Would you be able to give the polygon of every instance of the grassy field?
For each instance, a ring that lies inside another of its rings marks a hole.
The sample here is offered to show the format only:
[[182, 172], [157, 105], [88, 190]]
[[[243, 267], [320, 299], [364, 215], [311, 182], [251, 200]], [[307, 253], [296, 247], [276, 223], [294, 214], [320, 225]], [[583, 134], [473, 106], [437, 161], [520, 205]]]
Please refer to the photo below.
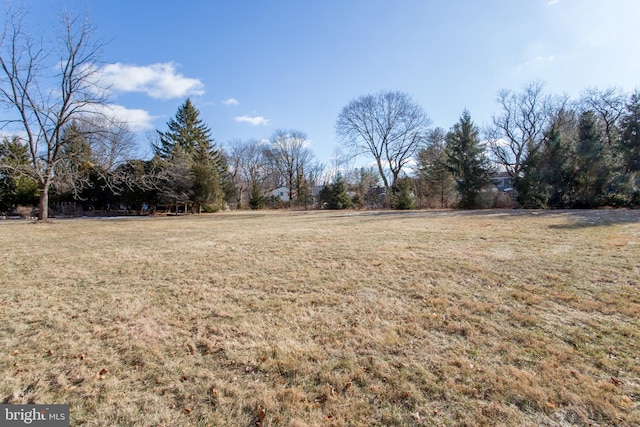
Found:
[[238, 212], [186, 217], [97, 220], [57, 220], [42, 224], [0, 220], [0, 399], [5, 403], [70, 403], [72, 425], [99, 426], [483, 426], [640, 426], [640, 211], [484, 211], [480, 212]]

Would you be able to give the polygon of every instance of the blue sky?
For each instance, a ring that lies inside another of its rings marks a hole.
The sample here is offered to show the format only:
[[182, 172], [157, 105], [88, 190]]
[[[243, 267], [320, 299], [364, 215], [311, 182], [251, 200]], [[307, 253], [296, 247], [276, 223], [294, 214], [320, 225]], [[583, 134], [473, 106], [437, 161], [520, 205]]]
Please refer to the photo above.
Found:
[[192, 99], [219, 146], [233, 139], [268, 138], [275, 129], [295, 129], [305, 132], [318, 159], [328, 165], [339, 144], [333, 127], [340, 110], [353, 98], [382, 90], [399, 90], [409, 93], [431, 119], [433, 125], [449, 129], [467, 108], [478, 125], [490, 124], [492, 114], [497, 114], [496, 93], [503, 88], [517, 90], [532, 80], [545, 81], [547, 92], [577, 96], [588, 87], [618, 86], [629, 93], [640, 86], [639, 24], [640, 1], [634, 0], [311, 0], [192, 0], [188, 1], [88, 0], [66, 1], [29, 0], [20, 2], [28, 7], [32, 18], [45, 29], [55, 20], [56, 12], [64, 8], [87, 14], [97, 28], [96, 36], [108, 42], [103, 51], [104, 75], [113, 83], [112, 102], [139, 132], [141, 152], [148, 151], [145, 132], [155, 129], [166, 130], [166, 123], [188, 96]]

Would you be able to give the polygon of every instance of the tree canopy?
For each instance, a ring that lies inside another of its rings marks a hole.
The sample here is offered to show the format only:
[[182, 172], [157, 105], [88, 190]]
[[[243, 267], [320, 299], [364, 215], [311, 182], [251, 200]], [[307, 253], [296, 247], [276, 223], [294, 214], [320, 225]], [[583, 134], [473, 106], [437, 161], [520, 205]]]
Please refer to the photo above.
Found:
[[364, 95], [349, 102], [341, 111], [336, 122], [336, 132], [338, 136], [354, 155], [366, 154], [372, 156], [376, 163], [380, 175], [388, 194], [393, 194], [396, 190], [394, 185], [402, 170], [413, 158], [420, 145], [424, 142], [427, 129], [430, 121], [422, 109], [408, 94], [398, 91], [383, 91], [376, 94]]

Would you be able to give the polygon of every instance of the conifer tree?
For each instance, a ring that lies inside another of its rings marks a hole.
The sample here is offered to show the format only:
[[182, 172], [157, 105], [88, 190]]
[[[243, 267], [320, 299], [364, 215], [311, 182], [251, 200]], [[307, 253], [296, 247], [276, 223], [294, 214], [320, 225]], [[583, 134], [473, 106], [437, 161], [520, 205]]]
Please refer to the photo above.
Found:
[[447, 165], [457, 181], [457, 188], [460, 198], [459, 204], [461, 208], [472, 209], [478, 207], [477, 198], [481, 189], [487, 184], [490, 170], [488, 159], [478, 137], [479, 133], [478, 129], [472, 121], [469, 112], [465, 110], [460, 119], [446, 136], [446, 143]]
[[518, 201], [523, 208], [565, 208], [570, 201], [569, 194], [574, 178], [571, 160], [575, 155], [574, 127], [575, 123], [573, 111], [558, 111], [551, 125], [545, 133], [544, 140], [540, 149], [530, 155], [523, 164], [522, 175], [516, 181], [516, 188], [518, 196]]
[[631, 96], [620, 122], [622, 131], [618, 146], [618, 151], [621, 157], [620, 166], [620, 180], [622, 183], [620, 190], [622, 196], [630, 207], [640, 207], [640, 92], [635, 91]]
[[412, 189], [412, 181], [409, 177], [404, 177], [399, 179], [397, 183], [398, 190], [396, 192], [395, 201], [394, 199], [393, 207], [398, 210], [404, 210], [413, 209], [415, 202]]
[[581, 208], [594, 208], [601, 204], [608, 179], [609, 169], [605, 162], [603, 139], [598, 129], [593, 111], [586, 111], [581, 114], [578, 123], [578, 136], [574, 164], [572, 197], [574, 206]]
[[338, 210], [351, 208], [353, 205], [352, 201], [347, 191], [347, 187], [346, 183], [341, 174], [337, 174], [335, 178], [334, 182], [331, 187], [330, 197], [328, 207], [330, 209], [338, 209]]
[[38, 186], [37, 181], [27, 175], [16, 172], [29, 168], [29, 146], [21, 143], [18, 137], [14, 137], [10, 139], [5, 137], [0, 144], [0, 165], [4, 165], [0, 169], [0, 213], [14, 209], [18, 205], [35, 205], [38, 201]]
[[249, 205], [252, 210], [261, 210], [264, 206], [265, 200], [265, 196], [263, 195], [259, 185], [255, 181], [252, 185], [250, 198], [249, 201]]
[[183, 105], [179, 107], [175, 117], [170, 120], [167, 124], [168, 130], [165, 132], [157, 131], [161, 142], [153, 147], [156, 154], [164, 159], [172, 157], [177, 145], [181, 148], [182, 152], [190, 158], [194, 157], [199, 144], [212, 144], [211, 131], [203, 122], [199, 117], [199, 111], [195, 108], [190, 99], [187, 99]]
[[417, 193], [423, 198], [429, 199], [432, 206], [436, 206], [442, 208], [448, 207], [450, 199], [454, 196], [456, 183], [448, 167], [445, 146], [446, 133], [443, 128], [437, 128], [429, 132], [427, 139], [429, 143], [427, 147], [420, 150], [417, 160], [418, 178], [418, 183]]
[[[158, 131], [159, 139], [159, 144], [153, 146], [155, 153], [159, 158], [164, 160], [167, 167], [167, 187], [163, 193], [167, 195], [171, 194], [171, 199], [180, 198], [181, 202], [193, 204], [198, 213], [206, 206], [213, 210], [221, 209], [227, 185], [225, 181], [228, 177], [227, 165], [222, 152], [218, 150], [211, 136], [211, 131], [199, 117], [199, 112], [193, 105], [189, 98], [177, 111], [176, 116], [167, 123], [168, 130], [164, 132]], [[191, 185], [188, 189], [184, 188], [187, 184]]]

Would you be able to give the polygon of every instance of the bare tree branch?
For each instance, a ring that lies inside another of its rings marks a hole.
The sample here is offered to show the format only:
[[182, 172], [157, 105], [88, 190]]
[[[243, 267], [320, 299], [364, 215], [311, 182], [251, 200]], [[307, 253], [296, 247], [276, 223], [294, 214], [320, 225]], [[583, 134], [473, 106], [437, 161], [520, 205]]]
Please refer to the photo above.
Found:
[[[71, 15], [64, 16], [60, 19], [61, 29], [59, 37], [53, 46], [46, 46], [44, 42], [34, 43], [26, 27], [26, 14], [19, 11], [15, 12], [9, 11], [6, 15], [6, 22], [0, 41], [0, 101], [10, 113], [11, 117], [0, 119], [0, 127], [6, 130], [18, 132], [28, 145], [31, 158], [31, 169], [28, 174], [36, 177], [40, 188], [39, 219], [46, 220], [48, 216], [48, 191], [59, 177], [56, 173], [62, 158], [63, 149], [68, 142], [63, 137], [64, 128], [74, 120], [82, 121], [91, 120], [102, 113], [99, 107], [105, 104], [105, 92], [98, 86], [96, 77], [98, 57], [102, 44], [90, 42], [94, 32], [86, 17], [81, 18]], [[45, 52], [56, 52], [60, 55], [51, 62]], [[59, 65], [59, 72], [53, 75], [48, 71]]]
[[566, 97], [558, 100], [544, 94], [544, 84], [540, 82], [532, 82], [525, 86], [521, 92], [517, 93], [506, 90], [500, 91], [497, 99], [502, 111], [500, 115], [493, 117], [494, 128], [489, 132], [489, 146], [498, 163], [500, 163], [512, 177], [518, 177], [521, 173], [523, 165], [528, 156], [536, 152], [541, 146], [544, 139], [544, 132], [547, 128], [555, 111], [566, 103]]
[[336, 133], [351, 151], [353, 155], [370, 154], [375, 160], [382, 180], [386, 188], [390, 192], [401, 171], [413, 157], [424, 140], [427, 128], [430, 122], [420, 106], [413, 102], [408, 94], [396, 91], [387, 91], [372, 95], [365, 95], [354, 100], [344, 107], [339, 116], [336, 125]]

